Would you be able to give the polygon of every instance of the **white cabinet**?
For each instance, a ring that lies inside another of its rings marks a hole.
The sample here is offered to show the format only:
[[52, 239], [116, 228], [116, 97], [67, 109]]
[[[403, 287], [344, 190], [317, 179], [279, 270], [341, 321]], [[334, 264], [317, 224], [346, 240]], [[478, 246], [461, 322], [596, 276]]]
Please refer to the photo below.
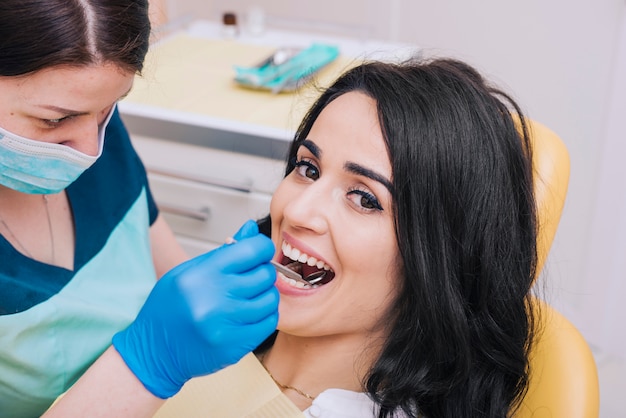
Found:
[[181, 244], [190, 255], [196, 255], [220, 245], [240, 227], [242, 223], [249, 219], [258, 219], [268, 214], [271, 195], [283, 175], [284, 163], [279, 160], [164, 140], [136, 135], [131, 132], [133, 143], [146, 166], [153, 195], [161, 212], [174, 231]]

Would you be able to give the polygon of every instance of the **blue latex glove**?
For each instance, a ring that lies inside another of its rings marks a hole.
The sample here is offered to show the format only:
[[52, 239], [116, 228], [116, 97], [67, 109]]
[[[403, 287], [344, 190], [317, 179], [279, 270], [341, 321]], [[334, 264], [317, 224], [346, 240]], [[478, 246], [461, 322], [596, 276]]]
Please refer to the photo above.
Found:
[[255, 222], [249, 220], [235, 235], [236, 243], [220, 247], [177, 266], [159, 280], [133, 323], [125, 330], [118, 333], [113, 337], [113, 344], [131, 370], [149, 391], [160, 398], [167, 398], [177, 393], [185, 382], [193, 377], [212, 373], [237, 362], [256, 347], [276, 329], [278, 318], [278, 291], [274, 286], [276, 271], [269, 262], [274, 254], [274, 245], [270, 239], [259, 233]]

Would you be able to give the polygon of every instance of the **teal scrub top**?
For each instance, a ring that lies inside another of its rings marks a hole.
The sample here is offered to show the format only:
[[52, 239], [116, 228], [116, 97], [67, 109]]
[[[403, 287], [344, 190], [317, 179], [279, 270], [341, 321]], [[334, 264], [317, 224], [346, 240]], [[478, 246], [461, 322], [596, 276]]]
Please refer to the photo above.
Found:
[[132, 147], [124, 126], [116, 110], [107, 128], [103, 153], [96, 163], [66, 190], [74, 216], [76, 236], [75, 267], [72, 271], [38, 262], [18, 252], [0, 235], [0, 415], [18, 418], [39, 417], [59, 395], [67, 390], [110, 344], [113, 334], [124, 328], [134, 319], [156, 280], [150, 245], [149, 228], [156, 218], [157, 210], [149, 190], [145, 170]]

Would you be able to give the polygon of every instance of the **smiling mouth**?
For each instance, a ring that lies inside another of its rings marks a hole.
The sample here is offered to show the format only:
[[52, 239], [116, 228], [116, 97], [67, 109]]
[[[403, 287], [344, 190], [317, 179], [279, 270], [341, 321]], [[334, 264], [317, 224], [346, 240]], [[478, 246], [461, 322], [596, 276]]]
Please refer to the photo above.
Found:
[[303, 278], [311, 283], [312, 287], [319, 287], [332, 281], [335, 275], [334, 271], [324, 262], [306, 254], [297, 249], [292, 247], [289, 243], [282, 242], [282, 252], [283, 256], [280, 263], [296, 273], [300, 274]]

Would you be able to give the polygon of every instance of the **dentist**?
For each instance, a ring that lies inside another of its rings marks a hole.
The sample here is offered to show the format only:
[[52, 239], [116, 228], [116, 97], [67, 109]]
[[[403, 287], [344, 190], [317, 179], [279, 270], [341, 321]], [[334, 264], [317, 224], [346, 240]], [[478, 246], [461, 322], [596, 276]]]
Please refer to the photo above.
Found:
[[[147, 0], [2, 0], [0, 8], [0, 414], [18, 418], [40, 416], [60, 394], [65, 393], [102, 354], [96, 365], [99, 386], [109, 382], [113, 390], [131, 390], [157, 409], [163, 399], [173, 395], [190, 377], [211, 373], [239, 360], [276, 328], [278, 298], [273, 267], [268, 263], [275, 251], [270, 239], [259, 234], [255, 222], [246, 223], [235, 236], [238, 242], [188, 261], [159, 212], [151, 195], [145, 170], [134, 150], [115, 104], [131, 90], [134, 76], [141, 72], [150, 34]], [[83, 416], [69, 394], [57, 408], [66, 416]]]

